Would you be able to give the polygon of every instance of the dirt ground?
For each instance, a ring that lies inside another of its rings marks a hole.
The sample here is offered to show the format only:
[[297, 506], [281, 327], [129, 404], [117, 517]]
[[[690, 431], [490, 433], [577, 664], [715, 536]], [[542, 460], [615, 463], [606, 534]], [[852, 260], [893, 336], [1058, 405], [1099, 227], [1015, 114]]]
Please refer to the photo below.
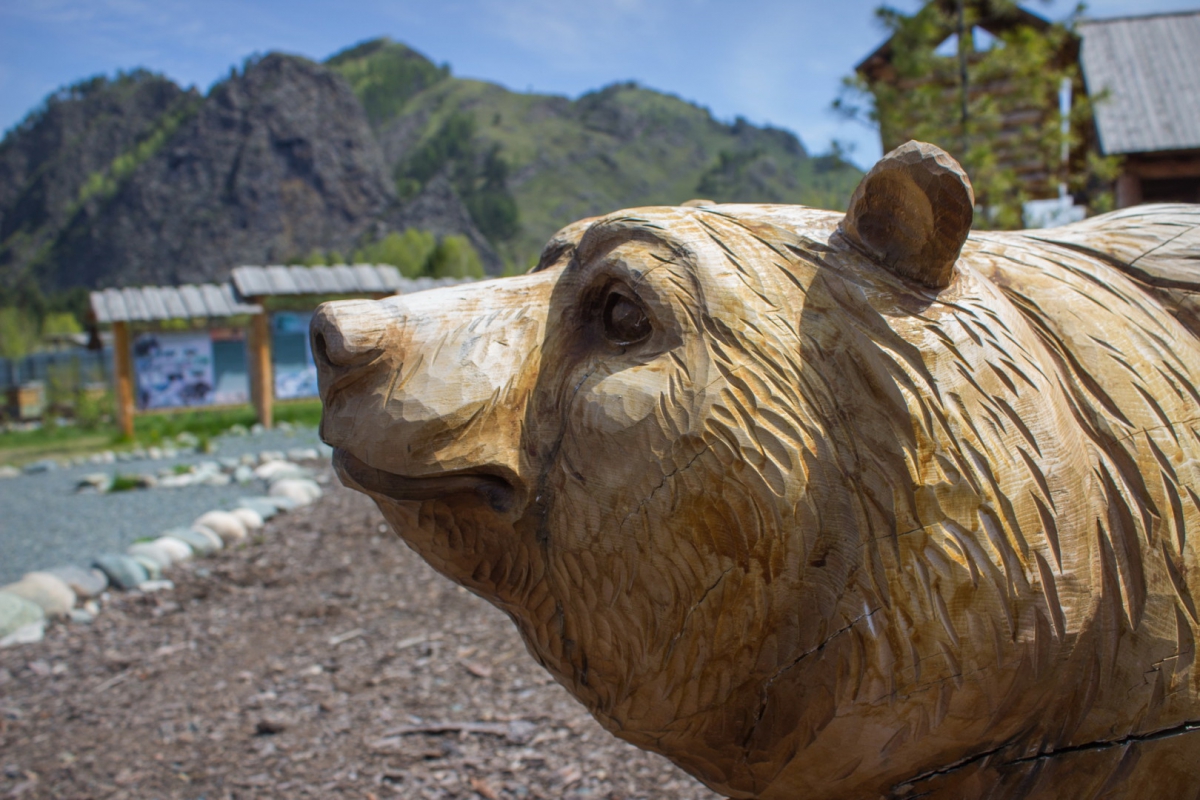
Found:
[[316, 506], [279, 517], [245, 547], [173, 569], [176, 589], [154, 594], [112, 594], [94, 624], [54, 624], [44, 642], [0, 650], [0, 798], [180, 798], [203, 800], [258, 798], [571, 798], [712, 800], [717, 796], [658, 756], [637, 750], [610, 736], [529, 657], [510, 622], [500, 612], [434, 573], [385, 528], [372, 502], [337, 485]]

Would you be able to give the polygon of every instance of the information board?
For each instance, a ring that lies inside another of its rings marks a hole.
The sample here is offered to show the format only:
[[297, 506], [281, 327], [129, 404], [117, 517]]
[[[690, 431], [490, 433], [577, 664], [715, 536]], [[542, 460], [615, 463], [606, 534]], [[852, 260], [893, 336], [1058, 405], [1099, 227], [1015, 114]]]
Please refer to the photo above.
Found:
[[145, 409], [206, 405], [211, 403], [214, 384], [213, 353], [212, 342], [207, 332], [188, 333], [146, 333], [138, 335], [134, 343], [134, 360], [136, 376], [138, 408]]
[[275, 395], [276, 399], [290, 399], [318, 396], [317, 374], [309, 337], [309, 324], [313, 313], [295, 312], [277, 312], [272, 315], [272, 341]]

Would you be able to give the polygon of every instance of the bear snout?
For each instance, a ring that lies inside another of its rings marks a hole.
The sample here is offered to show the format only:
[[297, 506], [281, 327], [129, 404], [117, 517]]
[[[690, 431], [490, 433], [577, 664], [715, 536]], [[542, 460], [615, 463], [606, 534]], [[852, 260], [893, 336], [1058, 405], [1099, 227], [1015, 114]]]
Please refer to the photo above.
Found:
[[358, 488], [395, 499], [420, 500], [465, 493], [480, 496], [493, 510], [516, 514], [528, 498], [528, 465], [523, 462], [521, 440], [529, 395], [536, 384], [552, 278], [542, 274], [419, 291], [375, 301], [342, 301], [322, 304], [313, 315], [310, 332], [323, 410], [320, 432], [323, 441], [353, 457], [340, 459], [351, 468], [341, 472]]
[[325, 303], [318, 307], [309, 326], [313, 357], [317, 368], [320, 397], [325, 400], [332, 389], [341, 379], [374, 361], [382, 352], [393, 317], [382, 302], [368, 300], [353, 300]]

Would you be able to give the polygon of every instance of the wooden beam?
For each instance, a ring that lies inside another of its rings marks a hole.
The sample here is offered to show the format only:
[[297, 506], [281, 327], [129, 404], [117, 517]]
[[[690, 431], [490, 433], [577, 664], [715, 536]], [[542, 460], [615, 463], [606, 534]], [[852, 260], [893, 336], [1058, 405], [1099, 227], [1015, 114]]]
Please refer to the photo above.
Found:
[[1167, 157], [1153, 157], [1141, 156], [1127, 158], [1124, 167], [1124, 172], [1143, 179], [1167, 179], [1193, 177], [1200, 176], [1200, 153], [1193, 153], [1189, 156]]
[[[252, 317], [248, 340], [248, 347], [251, 394], [258, 421], [267, 429], [273, 426], [273, 398], [274, 393], [269, 312], [264, 305], [262, 312]], [[251, 302], [262, 303], [262, 298], [254, 298]]]
[[1124, 208], [1140, 204], [1142, 200], [1141, 180], [1137, 175], [1129, 171], [1125, 171], [1116, 180], [1116, 208]]
[[123, 435], [128, 438], [132, 438], [134, 434], [134, 418], [135, 414], [134, 393], [134, 375], [130, 336], [127, 322], [119, 321], [113, 323], [114, 376], [115, 410], [118, 423]]

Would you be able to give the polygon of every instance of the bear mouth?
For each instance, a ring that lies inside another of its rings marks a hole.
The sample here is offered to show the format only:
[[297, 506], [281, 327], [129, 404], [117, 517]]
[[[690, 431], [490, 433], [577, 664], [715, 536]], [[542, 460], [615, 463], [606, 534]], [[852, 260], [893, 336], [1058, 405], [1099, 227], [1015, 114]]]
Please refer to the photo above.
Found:
[[397, 501], [421, 501], [445, 498], [456, 495], [476, 495], [498, 513], [507, 513], [515, 504], [516, 492], [509, 481], [492, 474], [461, 472], [422, 477], [410, 477], [378, 469], [367, 464], [343, 448], [334, 448], [333, 467], [344, 484], [368, 493], [382, 495]]

